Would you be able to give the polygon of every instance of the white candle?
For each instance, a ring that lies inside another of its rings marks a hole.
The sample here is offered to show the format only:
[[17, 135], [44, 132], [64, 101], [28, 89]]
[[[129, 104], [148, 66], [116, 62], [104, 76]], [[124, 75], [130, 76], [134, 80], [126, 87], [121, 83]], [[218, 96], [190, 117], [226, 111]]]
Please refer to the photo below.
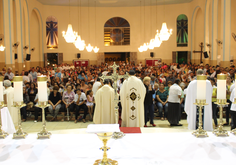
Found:
[[226, 75], [224, 74], [218, 74], [217, 77], [217, 99], [226, 99]]
[[22, 102], [23, 100], [23, 77], [21, 76], [15, 76], [14, 78], [13, 76], [14, 88], [14, 102]]
[[1, 102], [5, 101], [3, 99], [3, 83], [4, 82], [0, 81], [0, 102]]
[[197, 99], [201, 100], [205, 100], [206, 98], [206, 76], [204, 75], [198, 75], [197, 78]]
[[39, 77], [38, 78], [38, 101], [40, 102], [44, 102], [48, 101], [47, 88], [47, 77], [45, 76], [41, 76]]

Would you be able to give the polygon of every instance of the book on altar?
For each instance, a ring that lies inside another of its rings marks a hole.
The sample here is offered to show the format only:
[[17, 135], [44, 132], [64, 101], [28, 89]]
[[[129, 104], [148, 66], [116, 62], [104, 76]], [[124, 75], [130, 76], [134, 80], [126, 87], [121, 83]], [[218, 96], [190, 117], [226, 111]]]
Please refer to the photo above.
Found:
[[89, 133], [101, 133], [116, 132], [120, 132], [119, 125], [120, 124], [91, 124], [89, 125], [88, 126], [86, 132]]

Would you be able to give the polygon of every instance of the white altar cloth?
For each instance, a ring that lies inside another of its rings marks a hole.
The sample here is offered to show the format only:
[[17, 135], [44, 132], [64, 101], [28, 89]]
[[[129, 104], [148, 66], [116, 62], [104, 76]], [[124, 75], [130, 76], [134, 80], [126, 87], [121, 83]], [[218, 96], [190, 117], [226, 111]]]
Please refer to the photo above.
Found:
[[[232, 135], [228, 137], [215, 137], [212, 133], [208, 133], [210, 137], [206, 138], [196, 138], [189, 133], [152, 133], [148, 134], [128, 134], [122, 139], [118, 140], [110, 139], [107, 145], [112, 148], [108, 151], [108, 157], [118, 161], [120, 165], [198, 165], [211, 165], [234, 164], [236, 161], [236, 136]], [[102, 154], [103, 152], [98, 149], [103, 145], [102, 143], [95, 134], [53, 134], [50, 139], [37, 139], [37, 134], [31, 134], [25, 139], [15, 140], [10, 136], [5, 139], [0, 139], [0, 165], [14, 165], [12, 164], [22, 165], [32, 164], [37, 165], [56, 165], [65, 164], [92, 165], [96, 159], [102, 158]]]

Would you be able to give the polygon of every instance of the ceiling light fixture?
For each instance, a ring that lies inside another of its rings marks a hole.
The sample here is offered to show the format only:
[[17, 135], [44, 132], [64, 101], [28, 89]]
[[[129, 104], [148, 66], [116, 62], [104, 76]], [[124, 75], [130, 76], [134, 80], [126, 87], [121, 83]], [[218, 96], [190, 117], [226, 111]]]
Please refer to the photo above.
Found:
[[77, 40], [76, 39], [78, 36], [77, 32], [73, 31], [72, 24], [70, 24], [70, 0], [69, 1], [69, 22], [68, 27], [66, 32], [64, 31], [63, 30], [62, 34], [67, 43], [73, 43]]
[[[95, 1], [95, 45], [96, 43], [96, 0]], [[94, 52], [94, 53], [98, 53], [99, 49], [96, 45], [94, 49], [93, 48]]]
[[[89, 15], [90, 17], [89, 10], [89, 0], [88, 1], [88, 23], [89, 29], [88, 27], [89, 31], [89, 40], [90, 38], [90, 22]], [[93, 48], [90, 43], [89, 43], [87, 47], [86, 48], [87, 51], [90, 52], [94, 49]]]

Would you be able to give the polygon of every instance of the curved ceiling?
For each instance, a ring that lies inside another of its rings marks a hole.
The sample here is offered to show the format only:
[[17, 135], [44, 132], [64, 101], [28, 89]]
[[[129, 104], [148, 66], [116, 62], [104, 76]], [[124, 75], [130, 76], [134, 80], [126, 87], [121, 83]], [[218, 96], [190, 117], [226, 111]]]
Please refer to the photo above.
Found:
[[[125, 7], [136, 6], [140, 6], [140, 0], [96, 0], [96, 3], [97, 7]], [[146, 5], [147, 6], [154, 5], [173, 4], [188, 3], [194, 0], [141, 0], [141, 2], [142, 6]], [[70, 0], [70, 3], [69, 2], [69, 0], [36, 0], [45, 5], [66, 6], [69, 6], [69, 3], [72, 6], [79, 6], [79, 4], [80, 0]], [[88, 2], [89, 2], [89, 6], [95, 6], [95, 0], [81, 0], [81, 6], [88, 6]]]

